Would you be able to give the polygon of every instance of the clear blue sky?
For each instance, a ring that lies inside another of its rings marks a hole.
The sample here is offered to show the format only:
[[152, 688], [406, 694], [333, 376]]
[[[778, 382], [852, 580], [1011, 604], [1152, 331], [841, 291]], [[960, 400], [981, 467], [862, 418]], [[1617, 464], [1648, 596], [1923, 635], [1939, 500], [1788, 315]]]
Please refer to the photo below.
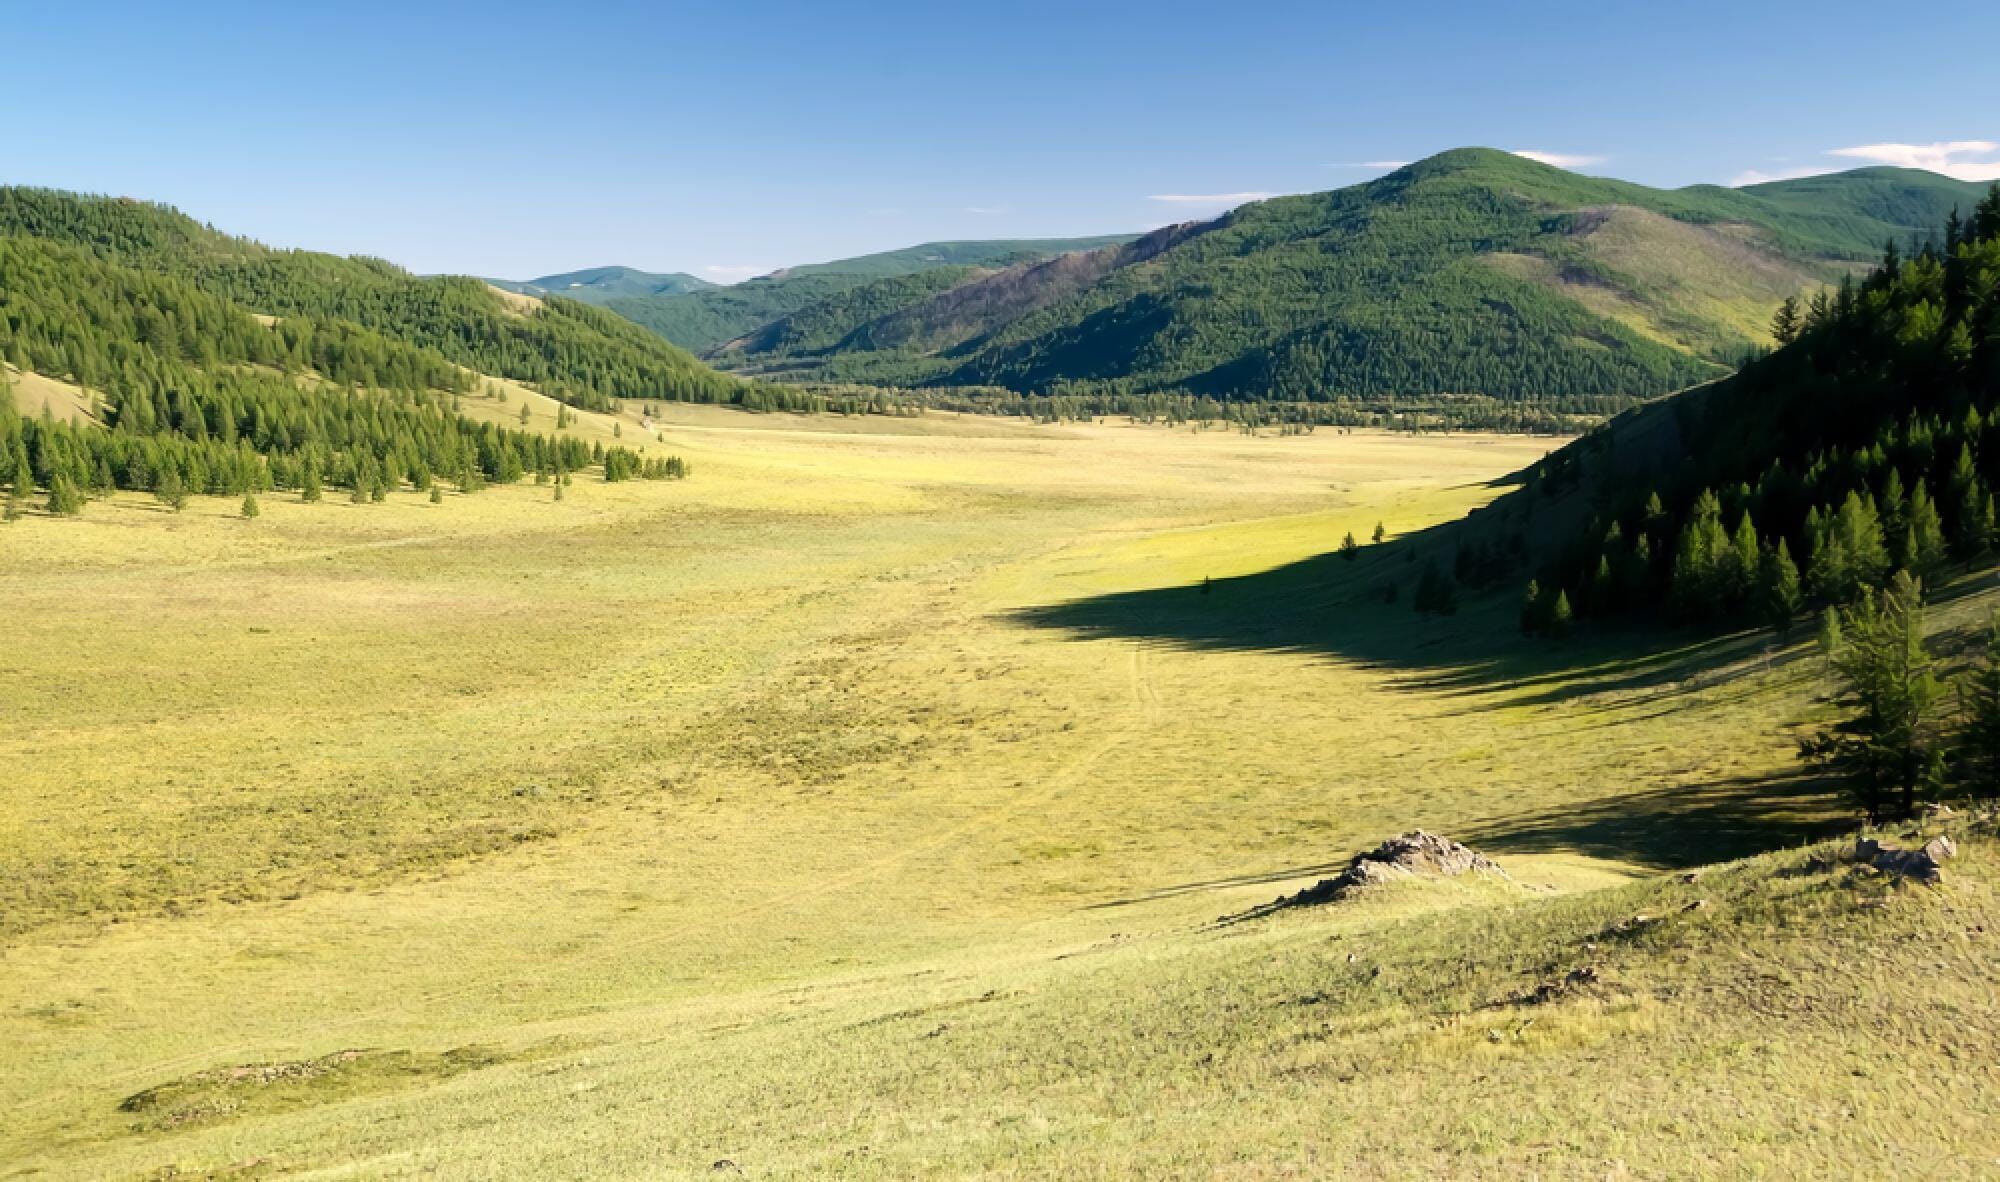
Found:
[[[0, 0], [0, 180], [161, 199], [224, 228], [277, 244], [384, 256], [414, 269], [522, 277], [611, 262], [729, 279], [775, 267], [943, 238], [1066, 235], [1137, 229], [1219, 212], [1233, 195], [1309, 191], [1355, 183], [1396, 162], [1467, 143], [1585, 157], [1582, 170], [1667, 186], [1854, 166], [1880, 159], [1940, 160], [1964, 175], [2000, 175], [2000, 3], [1463, 4], [1387, 3], [810, 3], [485, 4], [104, 3]], [[1941, 157], [1920, 147], [1971, 140]]]

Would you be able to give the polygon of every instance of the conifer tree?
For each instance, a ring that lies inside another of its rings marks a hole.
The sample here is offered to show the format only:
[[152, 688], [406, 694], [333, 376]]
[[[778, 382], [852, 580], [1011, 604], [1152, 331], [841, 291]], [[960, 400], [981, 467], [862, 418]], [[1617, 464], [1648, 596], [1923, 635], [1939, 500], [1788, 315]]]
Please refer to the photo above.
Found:
[[1959, 682], [1960, 717], [1953, 744], [1953, 770], [1958, 786], [1970, 795], [1989, 800], [2000, 798], [2000, 616], [1989, 624], [1987, 640], [1979, 662]]
[[309, 454], [306, 459], [301, 480], [301, 502], [314, 503], [321, 501], [323, 494], [322, 477], [319, 470], [317, 456]]
[[1765, 549], [1760, 563], [1759, 586], [1760, 612], [1764, 622], [1778, 630], [1781, 639], [1788, 638], [1791, 626], [1803, 603], [1799, 572], [1790, 556], [1787, 541], [1780, 537], [1775, 547]]
[[1994, 523], [1992, 496], [1984, 491], [1982, 484], [1975, 477], [1963, 486], [1958, 504], [1957, 523], [1953, 538], [1952, 550], [1955, 557], [1968, 568], [1988, 553], [1993, 540]]
[[1938, 722], [1943, 687], [1931, 672], [1931, 657], [1925, 644], [1921, 587], [1907, 571], [1899, 571], [1882, 591], [1868, 593], [1847, 609], [1828, 609], [1822, 646], [1839, 688], [1837, 700], [1849, 715], [1827, 730], [1800, 743], [1803, 758], [1830, 768], [1847, 779], [1859, 804], [1872, 822], [1912, 814], [1918, 800], [1936, 791], [1943, 771], [1943, 745]]
[[1747, 601], [1755, 587], [1760, 565], [1760, 545], [1758, 535], [1750, 514], [1745, 511], [1731, 540], [1728, 560], [1724, 565], [1719, 591], [1732, 607]]
[[1921, 583], [1928, 585], [1942, 573], [1948, 561], [1942, 523], [1923, 481], [1919, 481], [1909, 502], [1905, 544], [1905, 564]]
[[155, 487], [155, 494], [158, 500], [176, 512], [180, 512], [186, 505], [187, 497], [185, 486], [177, 469], [170, 467], [159, 477]]
[[1357, 557], [1359, 548], [1353, 533], [1348, 530], [1339, 546], [1338, 552], [1342, 558], [1351, 561]]
[[440, 504], [443, 500], [441, 487], [438, 483], [434, 482], [430, 486], [429, 499], [430, 503], [435, 504]]
[[1774, 318], [1772, 329], [1772, 335], [1779, 345], [1789, 344], [1797, 338], [1802, 326], [1801, 310], [1797, 296], [1788, 296], [1781, 305]]
[[10, 465], [11, 492], [14, 498], [25, 501], [32, 495], [34, 480], [33, 471], [22, 439], [18, 437], [14, 440]]
[[246, 519], [259, 517], [260, 507], [254, 492], [246, 492], [240, 507], [240, 515]]
[[67, 475], [59, 473], [52, 478], [46, 508], [50, 514], [58, 516], [78, 516], [82, 513], [84, 500], [80, 491]]
[[1573, 613], [1566, 591], [1559, 589], [1550, 612], [1546, 627], [1547, 634], [1553, 639], [1564, 639], [1569, 633], [1573, 623]]
[[1378, 522], [1373, 531], [1372, 536], [1372, 541], [1376, 544], [1381, 544], [1386, 537], [1386, 530], [1383, 523]]

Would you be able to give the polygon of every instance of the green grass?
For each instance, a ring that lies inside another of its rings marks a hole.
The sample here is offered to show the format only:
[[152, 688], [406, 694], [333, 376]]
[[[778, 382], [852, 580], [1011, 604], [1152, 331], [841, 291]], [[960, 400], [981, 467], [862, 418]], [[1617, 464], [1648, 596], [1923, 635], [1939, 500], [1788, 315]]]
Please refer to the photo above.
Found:
[[[1330, 434], [1288, 439], [1113, 425], [1036, 428], [977, 419], [835, 420], [674, 407], [658, 441], [695, 465], [682, 484], [576, 484], [560, 504], [532, 485], [366, 507], [269, 497], [255, 522], [204, 499], [178, 517], [124, 495], [65, 522], [34, 515], [0, 530], [0, 594], [14, 623], [0, 658], [0, 849], [6, 930], [0, 986], [0, 1177], [125, 1178], [212, 1174], [498, 1177], [708, 1176], [725, 1159], [752, 1176], [1808, 1175], [1926, 1162], [1955, 1177], [1995, 1170], [1993, 1051], [1993, 843], [1973, 838], [1942, 892], [1898, 890], [1782, 852], [1683, 883], [1669, 869], [1806, 841], [1839, 810], [1790, 776], [1789, 730], [1819, 711], [1808, 665], [1744, 640], [1677, 651], [1558, 653], [1478, 642], [1498, 604], [1435, 625], [1313, 585], [1311, 560], [1348, 530], [1409, 535], [1493, 496], [1492, 480], [1543, 453], [1546, 441]], [[1216, 929], [1212, 921], [1297, 888], [1381, 837], [1421, 824], [1496, 852], [1512, 881], [1420, 884], [1347, 905]], [[1172, 630], [1203, 577], [1247, 598], [1219, 639]], [[1541, 1007], [1509, 1001], [1588, 962], [1600, 983]], [[1152, 594], [1165, 606], [1092, 627], [1087, 605]], [[1938, 613], [1942, 628], [1970, 626], [1992, 596], [1975, 586]], [[1270, 634], [1287, 595], [1322, 631]], [[1639, 911], [1673, 918], [1626, 940], [1611, 925]], [[1367, 652], [1331, 642], [1371, 630], [1384, 638]]]

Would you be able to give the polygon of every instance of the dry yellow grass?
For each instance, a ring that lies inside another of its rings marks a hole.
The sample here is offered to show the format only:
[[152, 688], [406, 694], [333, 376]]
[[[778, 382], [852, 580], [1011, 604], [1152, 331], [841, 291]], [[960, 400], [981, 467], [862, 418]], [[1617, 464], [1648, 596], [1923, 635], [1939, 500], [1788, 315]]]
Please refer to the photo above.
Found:
[[[0, 601], [24, 622], [0, 662], [0, 844], [8, 935], [0, 987], [0, 1160], [41, 1177], [135, 1177], [165, 1168], [335, 1176], [682, 1176], [730, 1159], [757, 1176], [1316, 1174], [1336, 1160], [1371, 1173], [1604, 1173], [1613, 1157], [1655, 1174], [1690, 1164], [1671, 1134], [1615, 1105], [1680, 1104], [1715, 1031], [1651, 992], [1555, 1015], [1504, 1054], [1461, 1014], [1611, 911], [1645, 905], [1676, 839], [1741, 850], [1809, 825], [1825, 805], [1802, 799], [1789, 816], [1744, 792], [1790, 765], [1785, 725], [1812, 709], [1802, 667], [1677, 679], [1674, 657], [1499, 678], [1425, 657], [1491, 617], [1417, 628], [1407, 609], [1329, 603], [1408, 639], [1395, 660], [1247, 636], [1224, 645], [1051, 627], [1024, 613], [1098, 596], [1258, 575], [1385, 524], [1398, 533], [1459, 515], [1546, 441], [1331, 434], [1286, 439], [1113, 424], [1041, 429], [990, 420], [803, 419], [671, 406], [651, 443], [693, 462], [686, 483], [576, 484], [562, 503], [532, 485], [366, 507], [269, 497], [258, 520], [202, 499], [180, 516], [125, 495], [65, 522], [33, 516], [0, 531]], [[1418, 824], [1490, 843], [1517, 882], [1406, 893], [1375, 905], [1214, 933], [1204, 923], [1301, 883], [1380, 837]], [[1629, 1073], [1659, 1039], [1677, 1073], [1591, 1114], [1556, 1082], [1570, 1072]], [[1347, 976], [1353, 948], [1409, 986], [1320, 1009], [1292, 1002]], [[1542, 1138], [1573, 1114], [1600, 1144], [1533, 1148], [1507, 1125], [1528, 1086], [1552, 1088], [1520, 1129]], [[1455, 1089], [1414, 1070], [1468, 1050], [1499, 1083]], [[217, 1068], [298, 1060], [300, 1083], [235, 1085]], [[121, 1100], [165, 1084], [183, 1108], [119, 1110]], [[467, 412], [519, 416], [521, 390]], [[610, 416], [581, 415], [574, 431], [610, 439]], [[1746, 877], [1743, 922], [1765, 923]]]

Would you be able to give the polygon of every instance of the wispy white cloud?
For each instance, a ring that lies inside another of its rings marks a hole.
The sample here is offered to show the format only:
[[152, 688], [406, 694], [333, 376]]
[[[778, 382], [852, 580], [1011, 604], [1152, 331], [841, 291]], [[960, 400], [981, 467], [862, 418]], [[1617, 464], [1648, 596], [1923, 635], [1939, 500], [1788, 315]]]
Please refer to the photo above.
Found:
[[745, 279], [768, 273], [771, 268], [751, 265], [725, 265], [711, 264], [700, 267], [704, 274], [726, 281]]
[[1148, 200], [1156, 202], [1185, 205], [1222, 206], [1233, 206], [1268, 199], [1278, 195], [1272, 192], [1258, 191], [1215, 194], [1161, 194], [1148, 196]]
[[1512, 149], [1512, 154], [1557, 168], [1573, 169], [1602, 163], [1608, 158], [1601, 155], [1578, 154], [1533, 150]]
[[1730, 188], [1821, 175], [1837, 170], [1829, 166], [1800, 166], [1773, 170], [1749, 169], [1738, 174], [1728, 182]]
[[1868, 163], [1926, 170], [1962, 180], [1980, 182], [2000, 179], [2000, 142], [1984, 140], [1965, 140], [1925, 144], [1877, 143], [1830, 150], [1827, 154]]
[[1347, 166], [1370, 169], [1378, 169], [1390, 171], [1406, 167], [1413, 162], [1406, 160], [1376, 160], [1374, 161], [1363, 161]]
[[964, 208], [964, 212], [975, 215], [990, 216], [1004, 215], [1010, 211], [1006, 206], [969, 206]]

